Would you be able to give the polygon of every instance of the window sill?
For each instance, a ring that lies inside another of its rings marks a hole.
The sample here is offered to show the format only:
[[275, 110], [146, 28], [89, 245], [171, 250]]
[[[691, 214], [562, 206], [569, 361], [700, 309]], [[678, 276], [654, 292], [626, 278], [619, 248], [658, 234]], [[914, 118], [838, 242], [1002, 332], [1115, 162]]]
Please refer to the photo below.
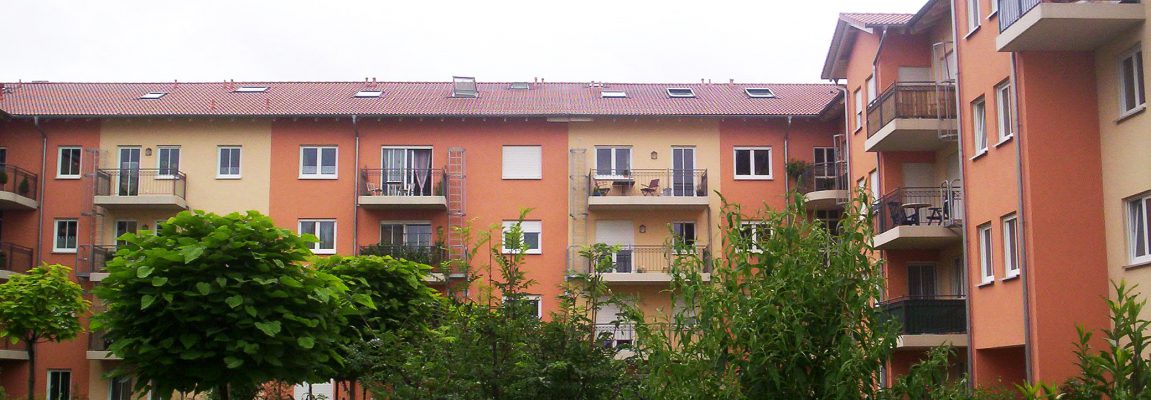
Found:
[[83, 177], [79, 176], [62, 176], [58, 175], [57, 177], [56, 175], [56, 179], [61, 180], [79, 180]]
[[[989, 21], [994, 17], [998, 15], [999, 11], [1000, 10], [994, 10], [987, 16], [987, 20]], [[995, 1], [997, 0], [992, 0]]]
[[1133, 270], [1140, 269], [1148, 267], [1151, 267], [1151, 260], [1136, 260], [1131, 264], [1123, 267], [1124, 270]]
[[993, 280], [985, 281], [977, 285], [978, 288], [980, 288], [993, 285], [995, 282], [993, 279], [991, 279]]
[[974, 161], [984, 156], [989, 152], [985, 149], [983, 149], [970, 158], [971, 161]]
[[530, 255], [541, 255], [543, 251], [539, 250], [529, 250], [525, 252], [521, 253], [518, 251], [503, 249], [500, 253], [507, 255], [519, 254]]
[[157, 176], [153, 178], [155, 179], [153, 180], [178, 180], [179, 178], [175, 176]]
[[542, 177], [504, 177], [501, 179], [506, 180], [542, 180]]
[[313, 249], [311, 253], [318, 255], [333, 255], [337, 252], [333, 249], [328, 250], [330, 249], [317, 250]]
[[1005, 282], [1017, 279], [1020, 277], [1020, 273], [1016, 272], [1016, 273], [1008, 275], [1002, 278], [1001, 281]]
[[298, 179], [303, 180], [337, 180], [339, 176], [333, 175], [300, 175]]
[[1014, 138], [1013, 134], [1001, 139], [998, 143], [995, 144], [996, 149], [997, 148], [1013, 140], [1013, 136]]
[[857, 126], [853, 132], [853, 134], [857, 134], [861, 132], [862, 130], [862, 125], [858, 126]]
[[973, 36], [980, 31], [981, 25], [978, 25], [969, 31], [964, 37], [965, 40], [970, 40], [972, 36]]
[[52, 252], [54, 254], [75, 254], [78, 252], [77, 249], [53, 249]]
[[219, 180], [239, 180], [243, 178], [240, 176], [217, 176], [216, 179]]
[[757, 181], [769, 181], [774, 180], [773, 176], [740, 176], [738, 175], [733, 178], [734, 180]]
[[1130, 118], [1143, 113], [1146, 109], [1146, 103], [1133, 109], [1123, 113], [1115, 120], [1116, 125], [1117, 124], [1121, 123]]

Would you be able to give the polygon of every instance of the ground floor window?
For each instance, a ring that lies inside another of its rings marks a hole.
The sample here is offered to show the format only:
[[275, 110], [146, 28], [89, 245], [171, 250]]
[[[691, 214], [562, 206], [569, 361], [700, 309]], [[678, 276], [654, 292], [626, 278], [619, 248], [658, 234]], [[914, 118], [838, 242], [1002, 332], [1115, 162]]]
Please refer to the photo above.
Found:
[[71, 370], [49, 370], [48, 375], [47, 400], [71, 400]]

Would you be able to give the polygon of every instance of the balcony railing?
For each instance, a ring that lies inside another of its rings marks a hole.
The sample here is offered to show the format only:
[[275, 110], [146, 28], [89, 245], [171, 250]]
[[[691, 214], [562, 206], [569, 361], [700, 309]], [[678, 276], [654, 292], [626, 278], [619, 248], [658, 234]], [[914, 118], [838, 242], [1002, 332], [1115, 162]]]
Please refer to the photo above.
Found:
[[623, 170], [601, 169], [593, 169], [589, 174], [589, 187], [588, 192], [590, 196], [663, 196], [686, 197], [708, 197], [707, 169], [631, 169]]
[[[630, 273], [670, 273], [671, 268], [677, 258], [699, 256], [704, 262], [704, 273], [710, 272], [711, 255], [708, 246], [698, 245], [684, 249], [680, 249], [662, 245], [646, 246], [629, 245], [623, 246], [616, 253], [612, 254], [613, 269], [609, 273], [625, 274]], [[569, 270], [574, 273], [592, 273], [592, 261], [584, 257], [581, 252], [584, 248], [580, 246], [573, 246], [569, 248]]]
[[77, 253], [76, 272], [84, 276], [91, 276], [92, 273], [105, 273], [106, 263], [114, 257], [117, 247], [113, 245], [79, 245]]
[[31, 269], [33, 262], [33, 249], [6, 242], [0, 243], [0, 270], [6, 271], [12, 273], [24, 273]]
[[635, 326], [629, 323], [622, 323], [618, 324], [610, 323], [596, 323], [595, 328], [596, 338], [604, 338], [604, 346], [614, 348], [623, 345], [631, 345], [635, 343], [637, 336], [635, 330]]
[[104, 331], [94, 330], [89, 332], [88, 351], [107, 351], [112, 343], [111, 339], [106, 339]]
[[408, 197], [431, 196], [443, 196], [446, 191], [445, 185], [447, 181], [445, 173], [442, 169], [423, 169], [404, 168], [400, 169], [361, 169], [361, 175], [360, 196], [401, 196]]
[[0, 167], [0, 191], [5, 191], [18, 194], [22, 196], [33, 200], [37, 200], [38, 176], [34, 173], [12, 165], [4, 165]]
[[811, 165], [804, 169], [797, 182], [797, 189], [803, 194], [819, 191], [836, 190], [847, 190], [848, 186], [847, 181], [847, 175], [845, 165], [837, 163], [817, 163]]
[[966, 333], [966, 315], [965, 296], [946, 296], [914, 297], [899, 298], [884, 302], [881, 307], [886, 314], [901, 324], [901, 333], [909, 335], [928, 334], [957, 334]]
[[868, 106], [867, 120], [869, 138], [889, 123], [896, 119], [955, 119], [956, 111], [954, 86], [937, 84], [933, 82], [900, 82], [894, 84], [886, 90]]
[[961, 189], [954, 187], [907, 187], [897, 189], [880, 198], [874, 205], [876, 234], [882, 233], [899, 226], [914, 226], [929, 225], [952, 226], [962, 224], [962, 194]]
[[152, 168], [154, 169], [99, 169], [96, 174], [96, 196], [135, 196], [172, 195], [185, 199], [187, 182], [186, 175], [182, 172], [174, 170]]
[[448, 250], [446, 247], [437, 245], [413, 245], [377, 244], [375, 245], [361, 246], [359, 250], [360, 255], [390, 256], [394, 258], [403, 259], [436, 267], [440, 266], [442, 262], [448, 259]]
[[1007, 29], [1038, 5], [1042, 3], [1089, 3], [1112, 4], [1117, 3], [1136, 4], [1141, 2], [1138, 0], [992, 0], [999, 2], [999, 30], [1002, 32]]

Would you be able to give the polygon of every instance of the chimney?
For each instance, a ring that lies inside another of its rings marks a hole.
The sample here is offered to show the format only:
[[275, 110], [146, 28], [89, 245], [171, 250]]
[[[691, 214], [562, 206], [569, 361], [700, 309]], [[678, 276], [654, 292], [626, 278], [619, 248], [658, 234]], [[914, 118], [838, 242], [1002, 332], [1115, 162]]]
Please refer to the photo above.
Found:
[[533, 77], [533, 83], [537, 83], [539, 82], [539, 78], [537, 77]]
[[377, 86], [377, 82], [376, 77], [372, 77], [372, 80], [371, 87], [375, 88]]
[[707, 81], [708, 86], [709, 85], [712, 84], [712, 80], [709, 78]]
[[699, 78], [699, 84], [702, 85], [703, 83], [703, 78]]
[[729, 85], [734, 85], [734, 78], [729, 78]]
[[172, 89], [176, 89], [178, 86], [178, 80], [176, 79], [174, 79], [172, 87]]

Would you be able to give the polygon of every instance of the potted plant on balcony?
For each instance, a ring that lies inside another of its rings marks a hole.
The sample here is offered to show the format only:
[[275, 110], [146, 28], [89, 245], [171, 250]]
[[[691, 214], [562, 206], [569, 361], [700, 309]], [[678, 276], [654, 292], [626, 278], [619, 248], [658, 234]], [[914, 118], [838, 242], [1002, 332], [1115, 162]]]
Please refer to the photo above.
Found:
[[23, 178], [20, 183], [18, 188], [18, 192], [22, 195], [27, 195], [30, 190], [30, 186], [27, 177], [23, 177]]
[[804, 171], [810, 167], [810, 163], [804, 160], [798, 160], [792, 159], [785, 163], [785, 172], [787, 176], [798, 184], [802, 178]]
[[8, 183], [9, 177], [6, 168], [0, 168], [0, 186], [6, 185]]

